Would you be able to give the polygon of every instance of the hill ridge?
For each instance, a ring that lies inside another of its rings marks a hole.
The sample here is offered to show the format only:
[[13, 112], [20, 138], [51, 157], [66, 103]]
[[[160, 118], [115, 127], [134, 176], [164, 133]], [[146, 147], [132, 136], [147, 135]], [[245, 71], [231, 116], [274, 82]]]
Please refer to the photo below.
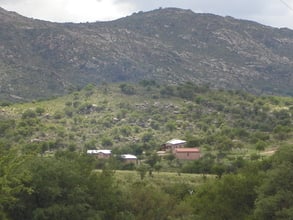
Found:
[[189, 81], [199, 84], [208, 84], [214, 88], [233, 89], [259, 94], [292, 95], [293, 77], [292, 71], [293, 63], [293, 31], [288, 29], [279, 29], [259, 24], [255, 22], [208, 14], [198, 14], [188, 10], [172, 8], [168, 8], [145, 12], [140, 12], [114, 21], [87, 23], [59, 23], [47, 22], [28, 18], [0, 9], [0, 89], [1, 93], [0, 99], [12, 99], [18, 97], [29, 99], [49, 97], [63, 94], [75, 88], [82, 87], [89, 83], [99, 84], [105, 82], [137, 82], [143, 80], [155, 80], [160, 83], [167, 84], [174, 84]]

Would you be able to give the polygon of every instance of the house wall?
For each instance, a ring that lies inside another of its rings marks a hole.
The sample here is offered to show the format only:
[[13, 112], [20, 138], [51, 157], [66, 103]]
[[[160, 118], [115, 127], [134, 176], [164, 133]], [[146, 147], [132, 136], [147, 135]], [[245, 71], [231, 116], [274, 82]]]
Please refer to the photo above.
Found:
[[124, 161], [123, 159], [124, 163], [130, 164], [131, 163], [136, 164], [137, 163], [137, 159], [124, 159]]
[[109, 154], [98, 153], [100, 154], [96, 154], [96, 158], [101, 159], [106, 159], [110, 158], [111, 155]]
[[175, 152], [175, 156], [177, 159], [186, 160], [196, 160], [200, 158], [200, 153], [198, 152]]
[[166, 145], [168, 149], [169, 148], [174, 154], [176, 152], [174, 151], [178, 148], [182, 148], [186, 145], [184, 144], [174, 144], [172, 145]]

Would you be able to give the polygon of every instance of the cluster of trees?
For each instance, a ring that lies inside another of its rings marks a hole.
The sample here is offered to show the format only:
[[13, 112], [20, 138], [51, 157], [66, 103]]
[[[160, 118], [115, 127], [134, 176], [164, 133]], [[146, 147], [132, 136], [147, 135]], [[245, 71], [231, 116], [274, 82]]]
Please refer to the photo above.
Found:
[[30, 220], [61, 219], [168, 219], [215, 219], [219, 220], [236, 219], [266, 220], [271, 219], [293, 219], [293, 149], [291, 145], [282, 146], [272, 157], [259, 161], [250, 162], [232, 174], [227, 174], [219, 178], [207, 178], [205, 183], [200, 185], [179, 183], [170, 183], [159, 186], [147, 184], [143, 179], [127, 186], [117, 184], [115, 172], [107, 167], [101, 172], [93, 171], [97, 161], [88, 156], [68, 151], [58, 151], [54, 156], [46, 157], [29, 154], [21, 156], [16, 150], [8, 150], [1, 154], [0, 159], [0, 218], [9, 220], [18, 219]]
[[[201, 87], [190, 84], [175, 86], [161, 86], [152, 81], [142, 81], [139, 86], [123, 84], [117, 87], [103, 86], [101, 91], [92, 85], [59, 100], [40, 103], [36, 102], [15, 106], [2, 105], [5, 109], [0, 116], [0, 219], [156, 219], [292, 219], [292, 192], [293, 186], [292, 167], [293, 161], [292, 144], [292, 98], [258, 97], [235, 91], [212, 91], [206, 86]], [[143, 166], [136, 167], [141, 180], [128, 186], [119, 186], [113, 169], [136, 169], [132, 164], [127, 165], [118, 160], [97, 161], [82, 154], [85, 150], [97, 147], [112, 148], [114, 154], [131, 153], [144, 160]], [[171, 155], [162, 160], [154, 153], [165, 140], [175, 137], [181, 137], [187, 140], [187, 147], [200, 147], [205, 156], [194, 162], [182, 163]], [[160, 186], [148, 185], [145, 181], [147, 172], [152, 176], [155, 171], [166, 170], [172, 171], [205, 174], [215, 174], [216, 178], [207, 178], [204, 185], [189, 185], [178, 183]], [[272, 158], [262, 158], [256, 153], [269, 147], [284, 145]], [[104, 168], [104, 172], [92, 172], [96, 168]], [[256, 152], [250, 155], [246, 151]]]
[[[258, 97], [245, 93], [234, 91], [214, 91], [205, 86], [196, 86], [189, 83], [176, 86], [158, 85], [152, 81], [143, 81], [138, 84], [104, 85], [98, 88], [90, 84], [82, 90], [61, 98], [44, 102], [36, 102], [15, 106], [6, 106], [9, 117], [0, 118], [0, 143], [10, 144], [21, 147], [27, 150], [38, 148], [42, 152], [65, 148], [80, 150], [97, 147], [127, 149], [135, 147], [135, 152], [152, 151], [157, 150], [163, 142], [175, 137], [187, 140], [190, 147], [200, 147], [204, 150], [215, 154], [224, 153], [228, 156], [234, 149], [252, 149], [256, 152], [272, 147], [277, 144], [289, 142], [292, 135], [292, 99], [277, 97]], [[38, 138], [39, 142], [30, 142]]]
[[122, 207], [116, 205], [119, 201], [119, 195], [118, 188], [114, 187], [112, 172], [105, 171], [101, 173], [97, 173], [93, 172], [94, 166], [94, 162], [92, 158], [84, 156], [71, 152], [60, 152], [56, 153], [53, 157], [25, 156], [16, 156], [11, 152], [4, 156], [1, 156], [0, 191], [1, 205], [0, 207], [1, 219], [28, 219], [26, 220], [38, 219], [115, 219]]

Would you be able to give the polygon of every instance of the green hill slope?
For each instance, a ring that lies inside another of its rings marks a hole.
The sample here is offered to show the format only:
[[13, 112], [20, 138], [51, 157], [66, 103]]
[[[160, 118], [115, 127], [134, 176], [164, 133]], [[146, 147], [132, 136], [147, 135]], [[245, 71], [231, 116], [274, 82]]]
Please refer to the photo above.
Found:
[[283, 144], [292, 144], [292, 120], [293, 100], [289, 97], [257, 97], [243, 92], [212, 90], [206, 87], [201, 87], [190, 84], [185, 84], [178, 86], [168, 86], [158, 85], [152, 81], [144, 81], [139, 84], [128, 84], [110, 85], [106, 84], [96, 87], [89, 85], [82, 90], [60, 98], [45, 101], [17, 104], [1, 107], [0, 116], [0, 144], [1, 148], [17, 147], [25, 151], [36, 151], [40, 153], [51, 152], [57, 149], [68, 149], [82, 151], [89, 149], [112, 149], [118, 153], [132, 153], [140, 156], [143, 152], [153, 152], [160, 149], [161, 145], [173, 138], [187, 139], [187, 145], [193, 147], [200, 147], [203, 153], [219, 158], [226, 157], [248, 156], [261, 152], [274, 150]]

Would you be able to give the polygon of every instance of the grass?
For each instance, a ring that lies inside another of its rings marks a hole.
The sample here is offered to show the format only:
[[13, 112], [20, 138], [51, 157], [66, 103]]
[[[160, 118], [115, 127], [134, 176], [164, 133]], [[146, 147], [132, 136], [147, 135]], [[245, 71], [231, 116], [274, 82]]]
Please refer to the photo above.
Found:
[[142, 183], [142, 182], [146, 185], [151, 185], [157, 187], [168, 186], [177, 184], [188, 185], [193, 186], [193, 187], [204, 183], [207, 179], [212, 179], [216, 177], [213, 175], [192, 174], [182, 173], [181, 174], [174, 172], [153, 172], [151, 177], [147, 172], [145, 178], [141, 179], [140, 175], [137, 171], [123, 170], [116, 170], [114, 174], [114, 176], [119, 186], [127, 188], [137, 183]]

